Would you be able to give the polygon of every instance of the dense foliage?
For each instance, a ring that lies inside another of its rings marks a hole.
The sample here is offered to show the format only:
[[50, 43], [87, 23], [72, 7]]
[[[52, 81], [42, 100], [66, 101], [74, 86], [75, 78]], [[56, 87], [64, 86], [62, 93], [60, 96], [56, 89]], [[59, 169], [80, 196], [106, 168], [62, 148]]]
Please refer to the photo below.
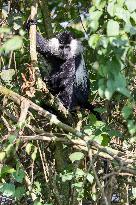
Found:
[[[0, 204], [4, 204], [65, 205], [89, 204], [100, 205], [104, 204], [108, 205], [113, 204], [136, 204], [136, 188], [135, 184], [136, 168], [135, 144], [136, 136], [136, 33], [136, 4], [135, 0], [97, 0], [87, 1], [81, 0], [49, 1], [45, 0], [37, 1], [38, 6], [37, 13], [37, 29], [44, 36], [49, 38], [53, 35], [66, 29], [72, 31], [77, 38], [80, 38], [84, 47], [84, 55], [86, 64], [89, 72], [91, 85], [90, 96], [90, 102], [94, 104], [97, 110], [102, 117], [102, 121], [98, 121], [96, 117], [85, 111], [78, 112], [76, 116], [72, 114], [62, 112], [53, 105], [55, 110], [54, 114], [42, 111], [34, 104], [41, 105], [41, 99], [45, 101], [49, 112], [51, 104], [48, 92], [44, 90], [39, 82], [39, 74], [33, 71], [35, 66], [32, 61], [32, 57], [29, 48], [31, 37], [25, 29], [26, 22], [32, 10], [33, 1], [23, 0], [25, 1], [3, 1], [0, 4], [0, 32], [1, 42], [0, 52], [1, 56], [0, 81], [0, 137], [1, 141], [0, 146]], [[41, 56], [38, 56], [38, 66], [42, 72], [40, 73], [47, 75], [49, 68], [43, 60]], [[43, 99], [43, 95], [48, 96]], [[56, 97], [54, 102], [57, 103]]]

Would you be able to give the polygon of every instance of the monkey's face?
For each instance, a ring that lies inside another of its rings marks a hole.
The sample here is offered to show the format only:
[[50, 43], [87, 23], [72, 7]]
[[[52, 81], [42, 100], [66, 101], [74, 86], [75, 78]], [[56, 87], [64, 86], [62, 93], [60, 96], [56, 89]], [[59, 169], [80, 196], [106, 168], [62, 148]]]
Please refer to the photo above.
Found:
[[64, 60], [69, 58], [70, 51], [71, 49], [69, 44], [60, 44], [59, 46], [59, 50], [60, 56], [63, 58], [61, 59], [65, 59]]
[[62, 59], [65, 60], [72, 58], [82, 53], [83, 49], [81, 43], [81, 42], [76, 39], [74, 39], [70, 32], [66, 31], [64, 32], [63, 32], [56, 36], [56, 37], [49, 40], [49, 48], [50, 48], [52, 53]]

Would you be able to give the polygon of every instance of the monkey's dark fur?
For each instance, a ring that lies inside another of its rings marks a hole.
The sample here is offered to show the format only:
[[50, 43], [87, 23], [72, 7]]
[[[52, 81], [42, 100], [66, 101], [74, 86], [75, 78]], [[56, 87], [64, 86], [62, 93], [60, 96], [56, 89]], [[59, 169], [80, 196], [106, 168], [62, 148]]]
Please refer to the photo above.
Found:
[[[43, 38], [37, 31], [36, 36], [37, 51], [42, 55], [50, 66], [51, 70], [49, 75], [50, 76], [46, 78], [46, 81], [52, 93], [56, 95], [61, 101], [64, 105], [64, 106], [70, 110], [73, 110], [78, 106], [82, 108], [86, 108], [88, 109], [93, 113], [98, 116], [98, 113], [93, 110], [94, 107], [88, 103], [88, 98], [90, 86], [89, 80], [88, 73], [85, 66], [83, 55], [82, 56], [83, 48], [81, 42], [74, 38], [72, 34], [68, 31], [66, 31], [59, 34], [54, 38], [52, 38], [48, 40]], [[42, 76], [44, 80], [45, 80], [45, 76]]]
[[88, 100], [89, 88], [89, 81], [88, 76], [83, 57], [82, 56], [82, 47], [80, 42], [73, 38], [72, 34], [71, 33], [66, 31], [60, 34], [55, 38], [49, 39], [51, 40], [45, 40], [38, 32], [37, 35], [37, 49], [40, 54], [42, 54], [51, 67], [51, 71], [49, 76], [47, 80], [47, 82], [53, 93], [57, 95], [62, 102], [63, 102], [64, 106], [71, 110], [72, 109], [73, 109], [77, 106], [84, 107], [84, 106]]

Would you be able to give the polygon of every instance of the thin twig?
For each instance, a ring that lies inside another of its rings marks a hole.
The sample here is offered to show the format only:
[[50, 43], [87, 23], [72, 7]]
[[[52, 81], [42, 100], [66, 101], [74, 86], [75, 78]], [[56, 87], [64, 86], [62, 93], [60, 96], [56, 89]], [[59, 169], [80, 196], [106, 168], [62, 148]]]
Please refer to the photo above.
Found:
[[92, 170], [94, 174], [96, 181], [97, 184], [100, 190], [104, 200], [105, 204], [106, 205], [108, 205], [108, 202], [103, 189], [101, 185], [100, 181], [96, 172], [92, 159], [92, 151], [90, 148], [88, 152], [89, 160], [91, 161], [89, 161], [92, 168]]

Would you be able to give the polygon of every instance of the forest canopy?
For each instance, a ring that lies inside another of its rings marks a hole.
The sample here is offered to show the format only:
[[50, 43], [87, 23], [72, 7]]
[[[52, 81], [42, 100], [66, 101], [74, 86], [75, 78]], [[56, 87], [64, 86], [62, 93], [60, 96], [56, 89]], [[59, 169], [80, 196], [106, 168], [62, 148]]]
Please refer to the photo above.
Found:
[[[32, 1], [24, 0], [3, 0], [0, 4], [0, 113], [0, 204], [69, 205], [109, 205], [116, 204], [125, 205], [136, 205], [136, 154], [135, 150], [136, 130], [136, 4], [135, 0], [94, 0], [90, 1], [78, 0], [66, 0], [62, 1], [58, 0], [36, 0]], [[101, 119], [99, 119], [87, 109], [78, 109], [73, 112], [69, 111], [60, 100], [52, 91], [45, 80], [51, 71], [50, 67], [43, 57], [37, 52], [36, 45], [36, 30], [46, 39], [50, 39], [62, 32], [67, 30], [72, 33], [83, 45], [83, 55], [88, 72], [90, 84], [89, 97], [89, 103], [94, 106]], [[27, 23], [30, 19], [36, 22], [31, 24], [29, 29], [27, 29]]]

